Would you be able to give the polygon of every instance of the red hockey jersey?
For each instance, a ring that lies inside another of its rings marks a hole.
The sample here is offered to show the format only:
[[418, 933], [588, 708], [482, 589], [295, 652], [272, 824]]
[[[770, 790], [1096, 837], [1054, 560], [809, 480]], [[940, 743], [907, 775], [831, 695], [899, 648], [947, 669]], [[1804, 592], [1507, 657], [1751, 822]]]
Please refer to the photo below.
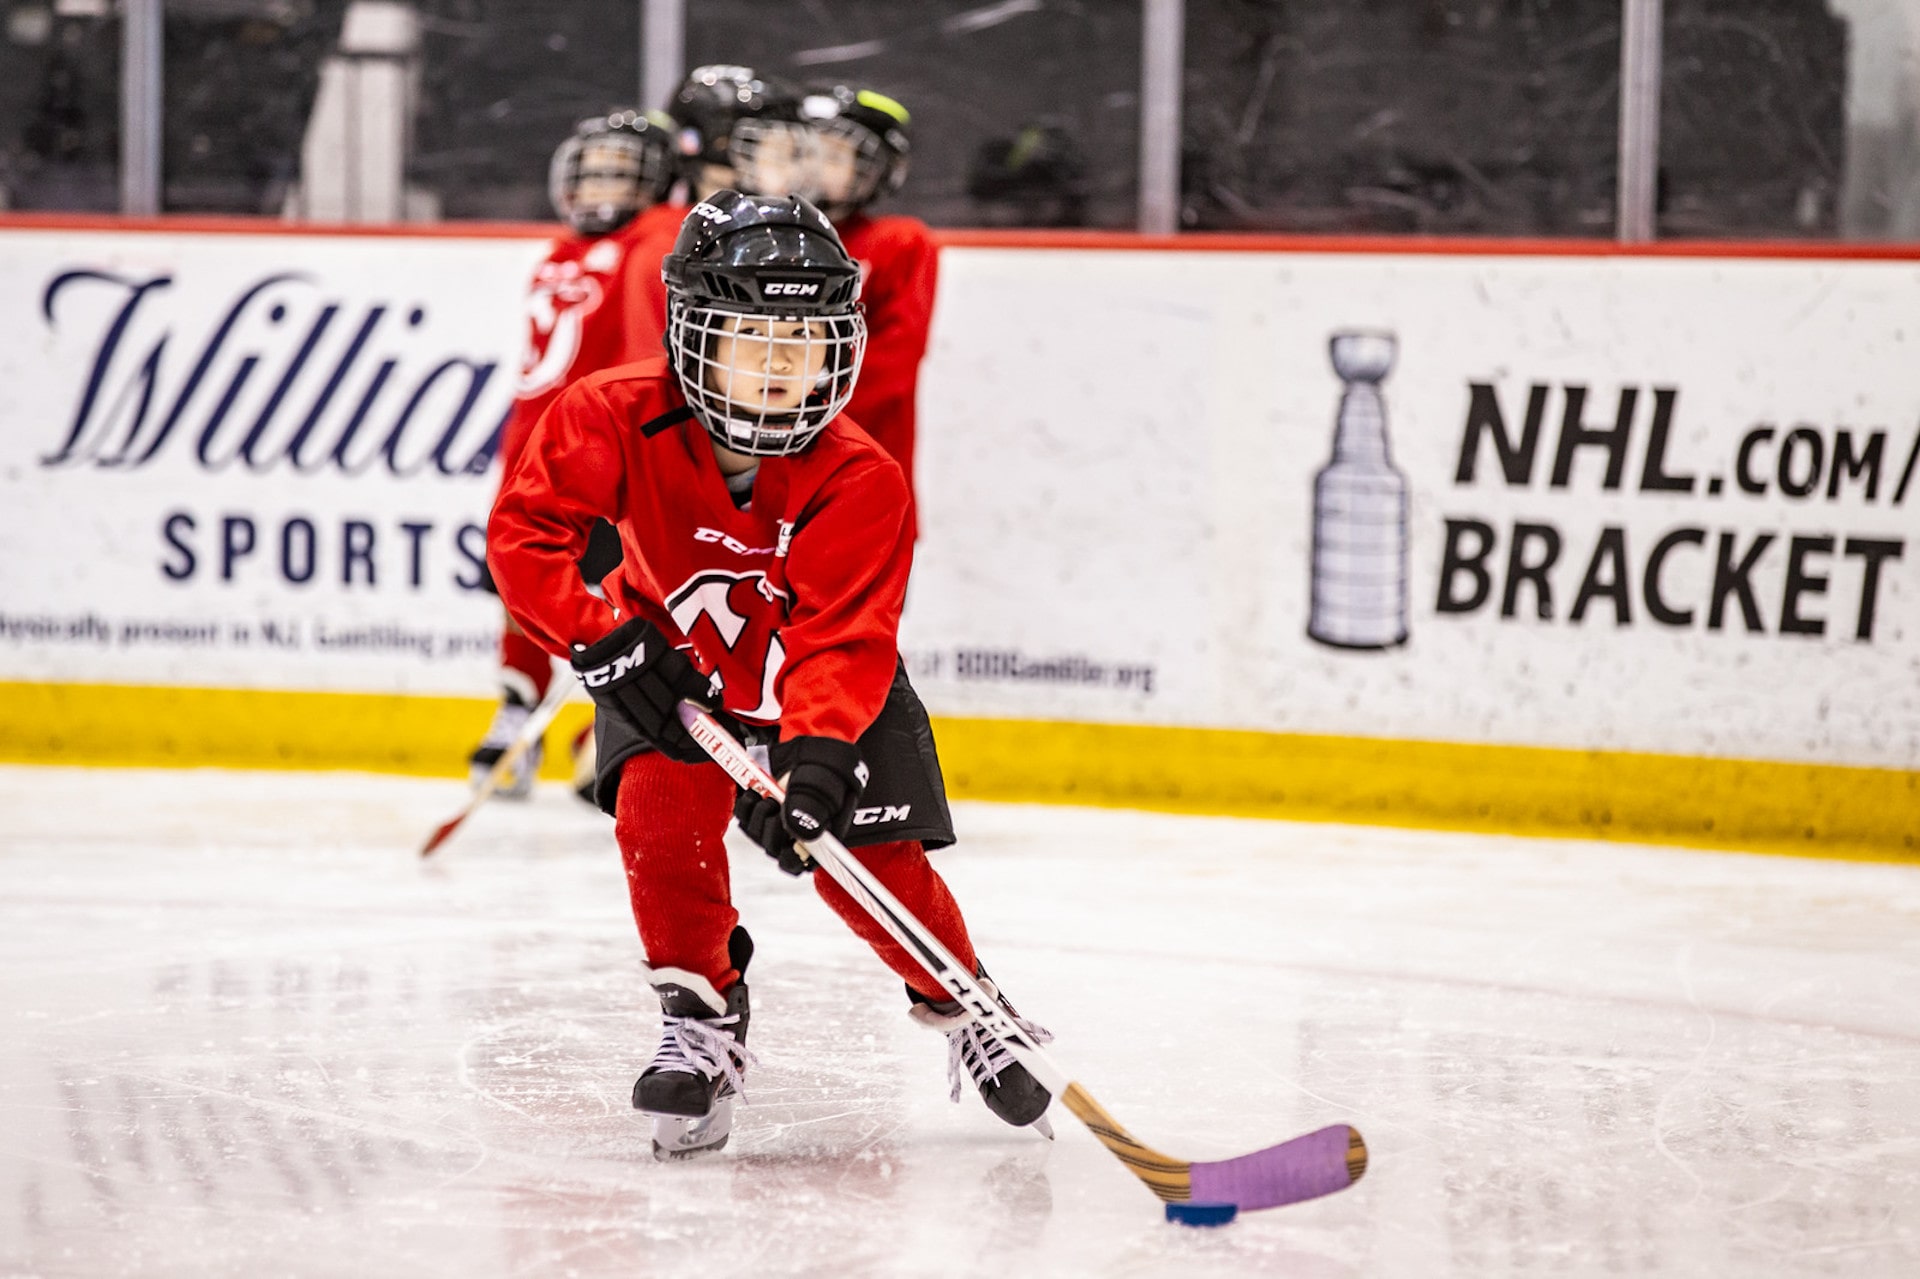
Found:
[[664, 259], [672, 250], [690, 206], [685, 204], [661, 204], [649, 210], [650, 218], [640, 243], [636, 244], [634, 252], [650, 264], [650, 269], [633, 280], [634, 295], [627, 318], [634, 335], [634, 360], [647, 359], [663, 350], [666, 326], [667, 296], [661, 269]]
[[[556, 656], [601, 637], [626, 615], [643, 614], [692, 654], [701, 670], [722, 676], [724, 708], [745, 721], [781, 724], [782, 736], [819, 735], [854, 742], [877, 718], [895, 674], [898, 628], [912, 551], [906, 482], [899, 466], [843, 413], [800, 455], [761, 458], [747, 509], [735, 507], [705, 431], [693, 420], [663, 358], [600, 372], [575, 382], [543, 416], [503, 480], [488, 529], [488, 561], [504, 604], [527, 633]], [[604, 584], [606, 602], [589, 595], [574, 566], [596, 517], [617, 524], [626, 558]]]
[[857, 213], [835, 225], [849, 253], [863, 265], [862, 299], [869, 331], [868, 346], [848, 412], [899, 464], [913, 486], [917, 387], [920, 365], [927, 348], [937, 280], [938, 249], [924, 223], [903, 215], [872, 218]]
[[659, 284], [661, 260], [676, 236], [685, 208], [656, 204], [616, 231], [603, 237], [562, 236], [555, 241], [547, 259], [536, 269], [527, 300], [527, 339], [513, 407], [503, 432], [500, 454], [509, 465], [544, 410], [573, 380], [595, 371], [658, 354], [665, 315]]

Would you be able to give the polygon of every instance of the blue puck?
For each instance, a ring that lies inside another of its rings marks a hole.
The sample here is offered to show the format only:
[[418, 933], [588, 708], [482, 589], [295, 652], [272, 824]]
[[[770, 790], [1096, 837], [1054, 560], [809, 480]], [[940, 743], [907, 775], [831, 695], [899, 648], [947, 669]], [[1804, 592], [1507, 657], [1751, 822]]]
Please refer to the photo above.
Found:
[[1189, 1203], [1169, 1202], [1164, 1205], [1167, 1220], [1190, 1226], [1219, 1226], [1231, 1222], [1237, 1216], [1238, 1206], [1231, 1204]]

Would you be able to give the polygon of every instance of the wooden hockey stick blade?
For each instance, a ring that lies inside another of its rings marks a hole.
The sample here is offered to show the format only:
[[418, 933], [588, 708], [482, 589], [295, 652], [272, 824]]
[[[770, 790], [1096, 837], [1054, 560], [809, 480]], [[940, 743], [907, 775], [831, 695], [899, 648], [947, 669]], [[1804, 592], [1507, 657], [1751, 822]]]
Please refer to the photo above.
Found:
[[1192, 1162], [1166, 1155], [1138, 1141], [1077, 1082], [1066, 1088], [1061, 1100], [1103, 1144], [1163, 1202], [1218, 1204], [1249, 1211], [1295, 1203], [1337, 1192], [1359, 1180], [1367, 1166], [1367, 1148], [1359, 1133], [1348, 1125], [1335, 1125], [1229, 1160]]
[[[1347, 1125], [1333, 1125], [1234, 1159], [1196, 1162], [1181, 1160], [1144, 1145], [1121, 1125], [985, 992], [973, 975], [829, 832], [801, 849], [890, 934], [1021, 1063], [1088, 1128], [1090, 1132], [1163, 1202], [1224, 1205], [1247, 1210], [1276, 1207], [1330, 1194], [1354, 1184], [1367, 1169], [1367, 1148], [1359, 1133]], [[778, 801], [785, 792], [722, 727], [694, 704], [682, 702], [679, 716], [691, 735], [739, 785]]]
[[482, 806], [503, 786], [517, 763], [543, 735], [559, 711], [578, 691], [577, 680], [557, 675], [516, 736], [458, 813], [435, 829], [420, 849], [420, 857], [428, 857], [440, 847]]

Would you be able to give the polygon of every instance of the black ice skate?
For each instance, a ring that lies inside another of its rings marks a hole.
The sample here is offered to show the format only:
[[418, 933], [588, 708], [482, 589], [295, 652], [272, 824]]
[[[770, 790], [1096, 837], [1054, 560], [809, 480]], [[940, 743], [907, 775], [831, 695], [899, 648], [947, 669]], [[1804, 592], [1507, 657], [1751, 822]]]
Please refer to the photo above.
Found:
[[[662, 1003], [662, 1039], [651, 1063], [634, 1084], [633, 1107], [653, 1117], [653, 1156], [661, 1162], [694, 1158], [723, 1149], [729, 1139], [734, 1103], [742, 1095], [744, 1070], [757, 1059], [745, 1046], [749, 1015], [749, 992], [744, 980], [737, 981], [723, 998], [705, 978], [676, 968], [654, 968], [648, 977]], [[753, 949], [744, 929], [735, 928], [729, 947], [733, 966], [743, 974]]]
[[[532, 707], [517, 691], [509, 689], [504, 692], [502, 700], [482, 741], [470, 756], [470, 779], [473, 786], [480, 787], [501, 757], [517, 738], [532, 712]], [[531, 793], [542, 760], [543, 744], [535, 740], [494, 793], [501, 798], [524, 799]]]
[[[961, 1097], [963, 1073], [970, 1075], [990, 1112], [1015, 1127], [1029, 1126], [1051, 1141], [1054, 1134], [1045, 1114], [1052, 1096], [1002, 1044], [980, 1027], [975, 1016], [956, 1001], [933, 1003], [908, 988], [912, 1004], [910, 1014], [919, 1024], [944, 1032], [948, 1037], [951, 1098], [956, 1104]], [[1052, 1041], [1052, 1032], [1020, 1016], [982, 970], [977, 979], [989, 995], [996, 999], [1012, 1020], [1038, 1044]]]

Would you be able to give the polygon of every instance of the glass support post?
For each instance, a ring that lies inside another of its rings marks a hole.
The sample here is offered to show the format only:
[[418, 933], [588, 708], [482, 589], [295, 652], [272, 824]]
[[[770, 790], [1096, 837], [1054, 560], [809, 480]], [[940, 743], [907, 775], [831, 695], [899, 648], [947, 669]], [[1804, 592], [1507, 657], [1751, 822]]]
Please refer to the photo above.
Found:
[[685, 0], [641, 0], [640, 42], [640, 106], [642, 110], [664, 108], [685, 74]]
[[1661, 92], [1663, 0], [1622, 0], [1623, 14], [1621, 50], [1617, 236], [1621, 243], [1647, 243], [1656, 238]]
[[1185, 7], [1184, 0], [1143, 0], [1140, 116], [1138, 230], [1144, 234], [1171, 235], [1179, 226]]
[[121, 119], [121, 212], [131, 216], [154, 216], [161, 210], [162, 117], [164, 0], [122, 0]]

